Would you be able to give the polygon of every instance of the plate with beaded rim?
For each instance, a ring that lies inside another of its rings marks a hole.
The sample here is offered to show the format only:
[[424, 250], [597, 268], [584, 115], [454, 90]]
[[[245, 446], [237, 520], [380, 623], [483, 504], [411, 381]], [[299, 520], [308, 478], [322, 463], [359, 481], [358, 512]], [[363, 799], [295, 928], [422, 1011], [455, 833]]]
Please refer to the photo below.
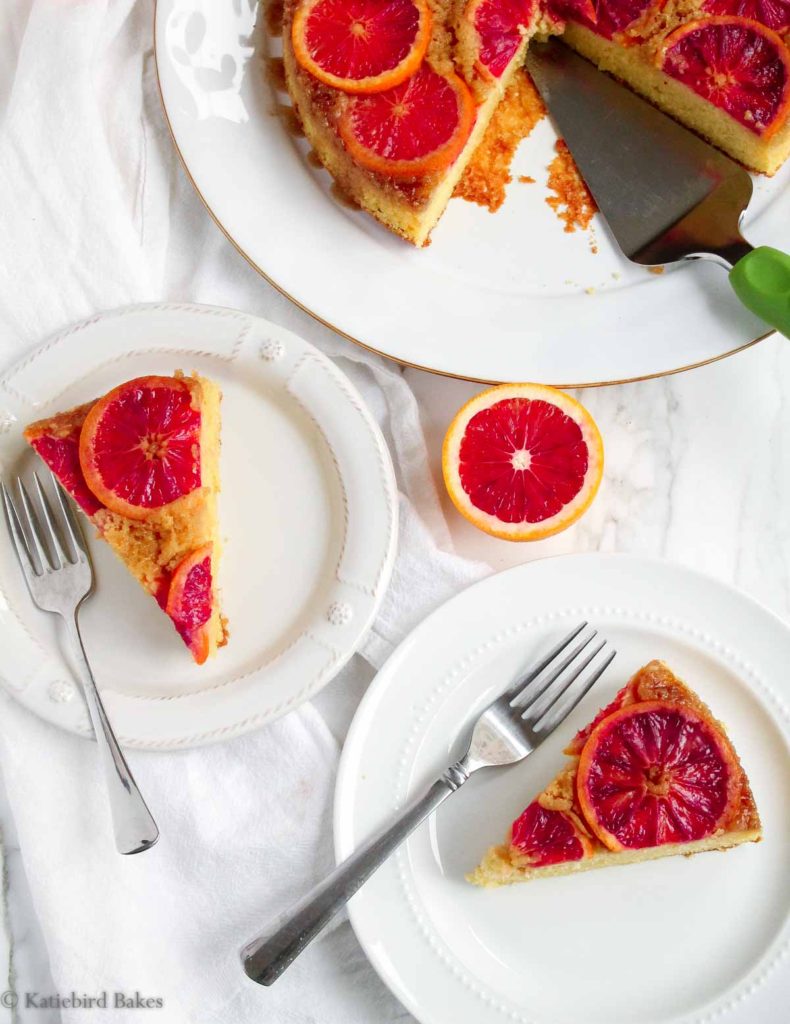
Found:
[[[95, 567], [97, 590], [80, 615], [86, 648], [110, 718], [123, 745], [151, 749], [170, 749], [218, 741], [249, 731], [296, 707], [332, 679], [360, 644], [379, 607], [391, 573], [397, 536], [397, 504], [393, 469], [382, 434], [356, 390], [334, 364], [309, 343], [269, 321], [229, 309], [192, 305], [141, 305], [104, 313], [59, 333], [0, 376], [0, 470], [5, 481], [43, 468], [21, 434], [29, 422], [88, 401], [133, 377], [195, 370], [216, 382], [223, 391], [220, 514], [223, 554], [219, 575], [223, 610], [230, 621], [230, 642], [203, 666], [195, 665], [167, 619], [86, 522], [83, 526]], [[1, 683], [12, 696], [44, 719], [82, 736], [92, 736], [86, 710], [54, 617], [37, 611], [30, 601], [5, 528], [0, 539], [0, 638], [4, 653]]]
[[[530, 381], [558, 385], [590, 385], [645, 378], [699, 365], [742, 349], [771, 332], [735, 299], [723, 269], [706, 260], [689, 261], [657, 275], [624, 259], [597, 215], [592, 230], [567, 233], [548, 203], [547, 168], [555, 156], [556, 133], [544, 117], [517, 151], [505, 203], [497, 213], [454, 198], [432, 236], [430, 247], [418, 250], [392, 235], [367, 215], [343, 202], [329, 175], [317, 164], [304, 138], [295, 133], [295, 120], [276, 68], [282, 46], [265, 0], [218, 4], [211, 0], [156, 0], [155, 53], [162, 100], [174, 142], [197, 192], [224, 233], [258, 271], [298, 305], [349, 339], [408, 365], [481, 381]], [[753, 244], [786, 245], [785, 227], [790, 217], [790, 163], [773, 177], [758, 176], [743, 230]]]
[[[348, 905], [352, 924], [375, 969], [422, 1024], [707, 1024], [713, 1022], [781, 1024], [790, 998], [790, 696], [786, 670], [790, 649], [790, 630], [780, 619], [737, 590], [690, 570], [640, 557], [595, 554], [564, 556], [530, 563], [486, 579], [445, 604], [412, 633], [381, 670], [357, 711], [342, 757], [335, 800], [335, 847], [340, 860], [390, 814], [463, 752], [456, 739], [522, 666], [586, 618], [619, 651], [613, 665], [567, 721], [524, 763], [475, 775], [374, 876]], [[463, 877], [558, 771], [566, 743], [638, 668], [654, 658], [662, 658], [723, 719], [749, 777], [764, 824], [764, 841], [725, 852], [671, 858], [486, 890], [469, 885]]]

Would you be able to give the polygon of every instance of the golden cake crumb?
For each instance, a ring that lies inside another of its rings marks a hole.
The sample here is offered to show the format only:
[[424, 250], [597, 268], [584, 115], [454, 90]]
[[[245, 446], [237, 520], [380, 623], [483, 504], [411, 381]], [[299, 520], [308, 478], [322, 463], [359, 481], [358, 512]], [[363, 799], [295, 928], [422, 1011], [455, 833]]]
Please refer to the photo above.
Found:
[[[514, 77], [492, 119], [479, 146], [474, 153], [453, 194], [487, 208], [492, 212], [498, 210], [504, 202], [506, 186], [512, 181], [510, 167], [518, 145], [546, 114], [545, 107], [527, 72], [521, 69]], [[535, 181], [527, 176], [521, 176], [520, 181]]]
[[558, 139], [555, 145], [556, 156], [549, 166], [548, 188], [556, 194], [545, 199], [547, 203], [565, 224], [565, 233], [572, 233], [578, 228], [585, 229], [589, 226], [597, 209], [595, 202], [579, 172], [564, 140]]
[[657, 275], [663, 274], [665, 269], [664, 266], [653, 266], [647, 268], [650, 273]]
[[535, 183], [535, 179], [531, 176], [527, 175], [521, 175], [518, 179], [519, 182], [524, 183]]

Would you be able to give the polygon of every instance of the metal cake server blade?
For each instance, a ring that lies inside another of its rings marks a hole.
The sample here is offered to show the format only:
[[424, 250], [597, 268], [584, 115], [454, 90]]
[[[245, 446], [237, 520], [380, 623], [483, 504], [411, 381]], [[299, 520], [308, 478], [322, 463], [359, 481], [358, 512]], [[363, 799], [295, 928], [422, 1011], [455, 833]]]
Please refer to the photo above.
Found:
[[684, 259], [711, 258], [727, 269], [735, 292], [747, 308], [790, 337], [790, 256], [768, 246], [753, 248], [741, 235], [740, 222], [752, 195], [752, 177], [737, 163], [556, 40], [530, 44], [525, 64], [624, 256], [641, 265], [660, 265]]

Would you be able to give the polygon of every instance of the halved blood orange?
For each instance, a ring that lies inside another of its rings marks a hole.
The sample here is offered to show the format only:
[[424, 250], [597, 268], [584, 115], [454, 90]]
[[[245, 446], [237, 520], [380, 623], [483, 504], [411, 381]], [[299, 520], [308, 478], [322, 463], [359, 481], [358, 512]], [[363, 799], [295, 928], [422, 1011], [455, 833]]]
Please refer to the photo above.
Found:
[[571, 815], [558, 810], [545, 808], [536, 800], [531, 803], [513, 824], [511, 832], [511, 844], [527, 857], [531, 866], [536, 867], [569, 861], [579, 860], [592, 853], [592, 845], [589, 838], [578, 826]]
[[212, 613], [212, 548], [210, 544], [199, 548], [185, 557], [178, 565], [171, 579], [165, 610], [172, 620], [179, 634], [189, 648], [196, 662], [200, 664], [205, 662], [210, 649], [209, 624]]
[[653, 0], [550, 0], [550, 10], [562, 18], [579, 21], [598, 34], [610, 38], [633, 27], [644, 18], [655, 5]]
[[158, 510], [201, 486], [200, 439], [201, 414], [193, 404], [191, 385], [187, 378], [149, 376], [132, 380], [117, 387], [93, 405], [82, 427], [79, 445], [79, 461], [86, 481], [93, 494], [109, 509], [132, 519], [145, 519]]
[[292, 41], [295, 56], [302, 67], [325, 84], [349, 93], [381, 92], [402, 82], [416, 71], [424, 58], [431, 36], [431, 13], [425, 0], [302, 0], [295, 13], [292, 28]]
[[466, 84], [453, 73], [439, 74], [426, 61], [414, 75], [397, 86], [384, 92], [363, 96], [349, 96], [339, 121], [339, 132], [352, 157], [360, 164], [380, 174], [399, 179], [418, 177], [447, 168], [459, 155], [470, 135], [475, 117], [474, 99]]
[[583, 514], [598, 491], [603, 469], [603, 446], [599, 430], [589, 413], [576, 400], [553, 388], [532, 384], [504, 385], [482, 392], [461, 408], [450, 425], [443, 444], [443, 474], [450, 497], [462, 515], [485, 532], [510, 540], [538, 540], [567, 528]]
[[687, 706], [671, 702], [649, 701], [625, 706], [601, 722], [588, 737], [580, 757], [577, 776], [577, 796], [586, 822], [601, 842], [611, 850], [636, 849], [670, 843], [687, 843], [707, 837], [726, 826], [737, 810], [742, 788], [742, 774], [731, 744], [715, 724]]
[[790, 107], [790, 52], [777, 33], [755, 21], [737, 16], [715, 16], [686, 23], [668, 35], [658, 53], [657, 62], [665, 73], [678, 80], [757, 134], [768, 137], [780, 127]]
[[477, 65], [482, 72], [494, 78], [499, 78], [512, 60], [523, 40], [524, 33], [535, 15], [537, 4], [536, 0], [470, 0], [463, 15], [473, 26], [479, 39]]
[[704, 9], [707, 13], [715, 15], [736, 15], [756, 21], [780, 34], [787, 32], [790, 27], [790, 0], [705, 0]]

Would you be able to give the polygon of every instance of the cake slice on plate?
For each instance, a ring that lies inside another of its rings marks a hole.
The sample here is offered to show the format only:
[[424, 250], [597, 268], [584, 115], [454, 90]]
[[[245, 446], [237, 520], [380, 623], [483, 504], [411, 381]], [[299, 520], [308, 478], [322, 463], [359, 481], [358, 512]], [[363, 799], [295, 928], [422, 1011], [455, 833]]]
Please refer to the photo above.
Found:
[[220, 544], [216, 504], [219, 490], [220, 391], [212, 382], [195, 374], [188, 378], [179, 372], [172, 376], [145, 376], [120, 384], [103, 397], [29, 425], [23, 435], [137, 580], [155, 599], [170, 619], [198, 665], [226, 642], [226, 629], [220, 610], [216, 581]]
[[467, 880], [482, 886], [494, 886], [674, 855], [726, 849], [762, 838], [760, 820], [747, 777], [722, 725], [713, 718], [707, 706], [660, 661], [653, 661], [638, 671], [616, 697], [565, 749], [570, 760], [549, 786], [531, 802], [512, 826], [506, 843], [491, 848]]

